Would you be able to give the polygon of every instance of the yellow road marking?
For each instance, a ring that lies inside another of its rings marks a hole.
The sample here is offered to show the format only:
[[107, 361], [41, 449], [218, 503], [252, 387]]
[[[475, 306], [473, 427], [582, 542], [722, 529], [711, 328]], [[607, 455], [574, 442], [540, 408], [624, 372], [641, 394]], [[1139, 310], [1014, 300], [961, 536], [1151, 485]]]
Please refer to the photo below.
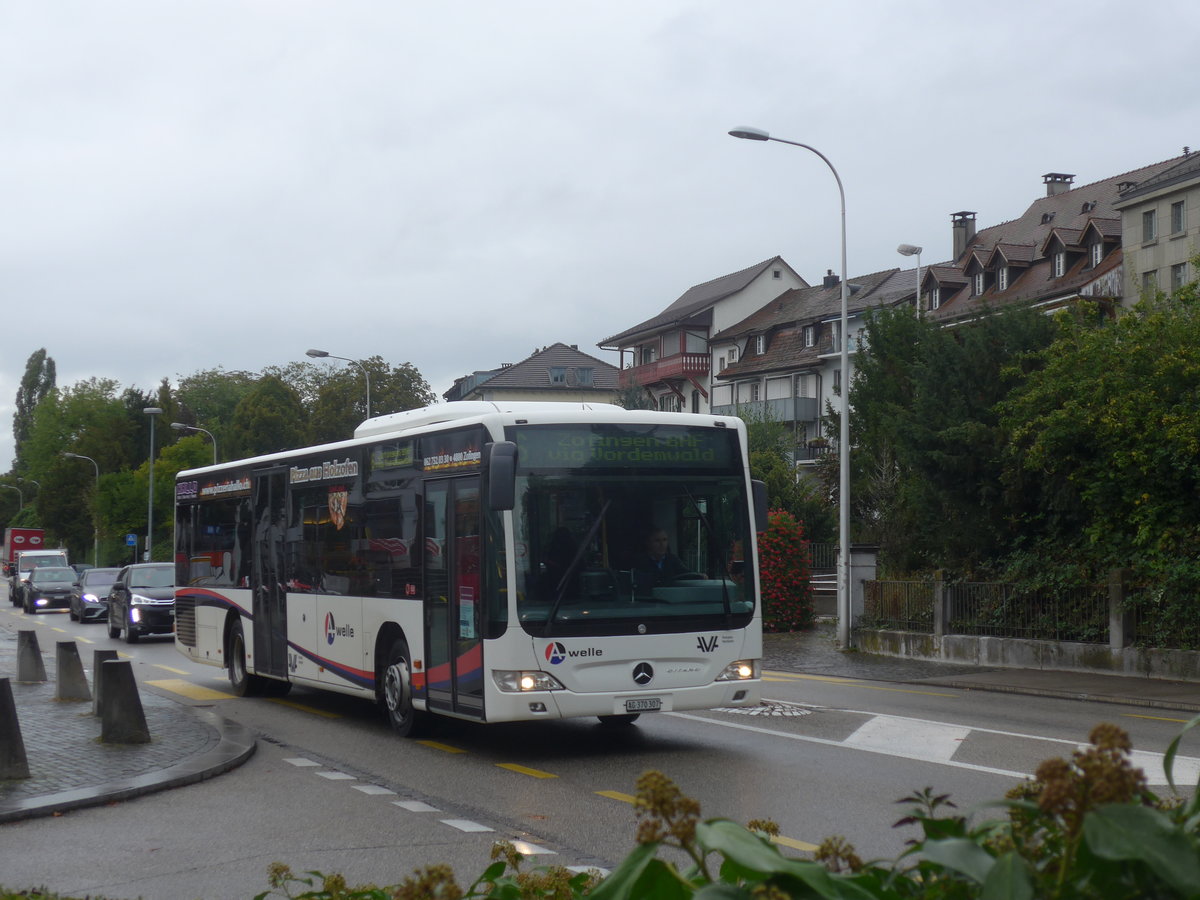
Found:
[[184, 675], [190, 674], [188, 671], [179, 669], [164, 665], [158, 664], [154, 664], [156, 667], [175, 674]]
[[497, 766], [508, 770], [538, 778], [554, 778], [558, 777], [557, 775], [539, 770], [515, 764], [507, 763], [502, 763]]
[[87, 638], [76, 636], [75, 641], [87, 644], [91, 644], [96, 643], [92, 640]]
[[293, 701], [280, 698], [268, 698], [271, 702], [321, 717], [333, 719], [342, 718], [341, 714], [312, 707]]
[[60, 633], [66, 633], [66, 629], [56, 626], [52, 626], [52, 630], [53, 630]]
[[860, 679], [855, 679], [836, 676], [828, 676], [765, 670], [763, 676], [773, 676], [779, 679], [786, 680], [809, 680], [833, 683], [838, 683], [855, 684], [860, 683]]
[[194, 700], [212, 700], [235, 699], [233, 695], [217, 691], [180, 679], [164, 679], [166, 680], [146, 681], [148, 685], [176, 693]]
[[1134, 714], [1122, 714], [1126, 717], [1158, 721], [1163, 721], [1175, 723], [1185, 723], [1191, 720], [1188, 719], [1142, 715]]
[[817, 851], [818, 846], [813, 844], [782, 836], [772, 836], [770, 839], [772, 843], [794, 849], [809, 852]]
[[466, 753], [466, 750], [442, 743], [429, 740], [419, 740], [416, 742], [427, 747], [449, 753]]
[[597, 795], [627, 803], [632, 805], [637, 799], [632, 795], [616, 791], [604, 790], [595, 792]]

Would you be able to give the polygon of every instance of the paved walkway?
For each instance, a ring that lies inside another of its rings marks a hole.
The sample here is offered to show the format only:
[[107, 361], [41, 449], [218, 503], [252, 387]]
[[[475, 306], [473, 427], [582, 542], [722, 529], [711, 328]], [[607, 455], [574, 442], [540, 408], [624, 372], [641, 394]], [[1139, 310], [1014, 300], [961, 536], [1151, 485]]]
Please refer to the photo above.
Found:
[[[17, 683], [17, 633], [0, 627], [0, 677], [9, 677], [31, 778], [0, 781], [0, 823], [115, 800], [198, 781], [221, 774], [245, 761], [254, 751], [254, 735], [207, 710], [197, 710], [144, 690], [140, 695], [151, 738], [149, 745], [112, 745], [99, 742], [101, 726], [89, 702], [55, 700], [55, 646], [40, 647], [49, 681], [32, 684]], [[832, 627], [820, 626], [811, 632], [765, 636], [764, 668], [865, 680], [929, 684], [972, 690], [998, 691], [1195, 712], [1200, 712], [1200, 684], [1124, 676], [1038, 670], [987, 668], [838, 651]], [[82, 659], [89, 685], [93, 684], [89, 659]]]

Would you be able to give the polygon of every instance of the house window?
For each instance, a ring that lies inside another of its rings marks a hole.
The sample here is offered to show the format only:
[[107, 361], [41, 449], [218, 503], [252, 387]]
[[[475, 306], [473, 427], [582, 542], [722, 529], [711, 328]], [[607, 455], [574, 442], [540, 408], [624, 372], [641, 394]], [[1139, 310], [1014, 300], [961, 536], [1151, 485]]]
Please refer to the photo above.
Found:
[[777, 280], [782, 278], [782, 273], [780, 269], [774, 269], [772, 273], [772, 277]]
[[1180, 263], [1171, 266], [1171, 288], [1172, 292], [1177, 291], [1186, 284], [1187, 263]]
[[1065, 251], [1060, 251], [1054, 254], [1053, 261], [1053, 273], [1054, 277], [1062, 277], [1065, 272], [1066, 266], [1066, 255]]
[[1007, 289], [1009, 285], [1009, 266], [1002, 266], [997, 269], [997, 290], [1002, 291]]
[[549, 380], [552, 385], [566, 385], [566, 367], [549, 367]]
[[1102, 241], [1095, 241], [1090, 247], [1090, 263], [1092, 267], [1098, 266], [1103, 259], [1104, 254]]
[[830, 323], [831, 335], [831, 348], [836, 351], [841, 350], [841, 324], [839, 320], [838, 322]]
[[640, 360], [639, 364], [644, 365], [655, 363], [657, 356], [657, 351], [655, 345], [646, 345], [640, 348]]
[[817, 376], [812, 374], [796, 375], [795, 390], [795, 396], [803, 398], [817, 398]]
[[1170, 211], [1171, 219], [1171, 234], [1179, 234], [1186, 230], [1185, 211], [1184, 201], [1181, 200], [1176, 202], [1172, 203]]
[[575, 370], [577, 384], [581, 386], [592, 386], [594, 383], [594, 367], [577, 367]]
[[940, 308], [941, 297], [940, 296], [940, 286], [935, 286], [930, 292], [928, 301], [930, 310], [934, 310]]
[[761, 385], [757, 382], [753, 382], [750, 386], [750, 398], [751, 402], [756, 402], [760, 400], [760, 391]]
[[1142, 273], [1142, 287], [1143, 293], [1149, 294], [1154, 292], [1157, 287], [1157, 274], [1156, 270], [1153, 270]]
[[754, 349], [755, 355], [763, 355], [765, 351], [765, 335], [760, 334], [755, 336], [754, 343]]
[[726, 367], [726, 357], [722, 356], [718, 356], [718, 360], [717, 369], [718, 372], [723, 371]]
[[983, 294], [985, 286], [985, 280], [984, 273], [980, 272], [974, 276], [974, 294], [978, 296]]
[[816, 345], [816, 329], [814, 325], [807, 325], [802, 328], [803, 344], [804, 348], [810, 348]]
[[738, 350], [736, 346], [730, 348], [729, 353], [729, 363], [732, 364], [736, 363], [738, 360]]
[[1149, 242], [1156, 238], [1156, 210], [1147, 210], [1142, 215], [1142, 220], [1143, 242]]
[[840, 393], [841, 389], [841, 368], [833, 370], [832, 388], [835, 393]]

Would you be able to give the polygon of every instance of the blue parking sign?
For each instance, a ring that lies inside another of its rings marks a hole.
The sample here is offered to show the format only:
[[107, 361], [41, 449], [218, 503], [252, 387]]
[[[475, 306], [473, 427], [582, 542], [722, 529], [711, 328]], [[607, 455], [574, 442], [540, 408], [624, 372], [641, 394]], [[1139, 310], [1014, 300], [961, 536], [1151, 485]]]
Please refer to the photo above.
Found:
[[127, 534], [125, 542], [127, 547], [128, 546], [134, 547], [137, 546], [137, 534]]

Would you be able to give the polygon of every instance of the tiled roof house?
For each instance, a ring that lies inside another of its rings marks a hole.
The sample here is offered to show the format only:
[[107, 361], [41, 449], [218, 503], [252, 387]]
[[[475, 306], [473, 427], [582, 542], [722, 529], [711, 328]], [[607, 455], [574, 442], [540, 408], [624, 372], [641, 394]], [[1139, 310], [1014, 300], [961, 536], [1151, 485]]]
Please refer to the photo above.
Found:
[[808, 285], [781, 257], [776, 256], [747, 268], [692, 287], [657, 315], [600, 342], [599, 347], [619, 352], [622, 377], [626, 383], [639, 385], [652, 396], [660, 409], [681, 410], [697, 412], [707, 411], [710, 404], [710, 376], [714, 367], [709, 348], [709, 337], [766, 305], [783, 292]]
[[556, 343], [533, 353], [523, 361], [493, 370], [476, 372], [458, 379], [443, 396], [446, 401], [471, 400], [521, 400], [587, 402], [614, 402], [619, 392], [619, 371], [617, 367], [580, 351], [577, 346]]

